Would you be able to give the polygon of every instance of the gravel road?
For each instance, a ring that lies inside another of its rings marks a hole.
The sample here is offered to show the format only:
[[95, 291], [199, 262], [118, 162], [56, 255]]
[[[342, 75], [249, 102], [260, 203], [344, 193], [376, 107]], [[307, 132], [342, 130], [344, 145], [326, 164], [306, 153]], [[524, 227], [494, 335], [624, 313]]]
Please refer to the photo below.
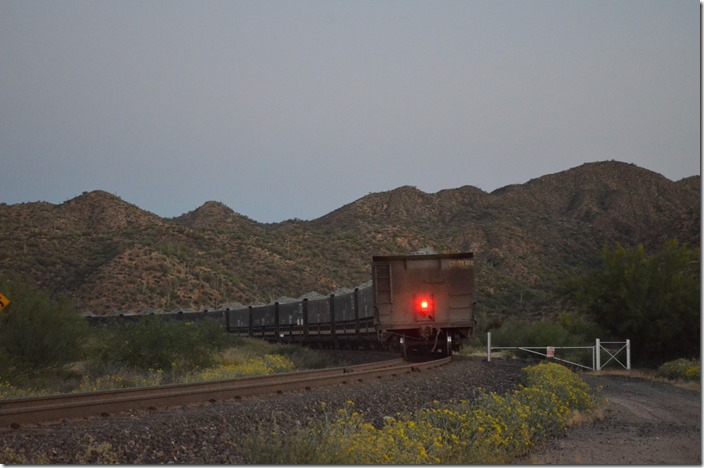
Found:
[[583, 376], [592, 387], [603, 386], [603, 395], [609, 400], [604, 409], [604, 420], [571, 428], [564, 438], [553, 440], [544, 450], [532, 454], [520, 462], [525, 463], [570, 465], [577, 464], [599, 465], [604, 464], [650, 464], [701, 465], [701, 393], [667, 384], [620, 376]]
[[[378, 424], [386, 417], [430, 406], [431, 402], [470, 399], [477, 386], [503, 394], [525, 380], [520, 365], [496, 360], [489, 363], [479, 358], [461, 358], [441, 368], [366, 383], [265, 396], [146, 412], [139, 411], [102, 418], [88, 418], [26, 426], [18, 429], [0, 429], [0, 463], [100, 464], [105, 463], [136, 464], [243, 464], [248, 462], [241, 448], [241, 438], [255, 431], [276, 429], [281, 432], [324, 416], [321, 403], [326, 402], [328, 415], [352, 400], [356, 408]], [[604, 421], [571, 429], [566, 437], [553, 441], [542, 451], [533, 455], [521, 463], [597, 464], [606, 463], [701, 463], [700, 428], [700, 394], [666, 385], [650, 383], [634, 379], [603, 377], [587, 377], [590, 384], [603, 386], [609, 400]]]

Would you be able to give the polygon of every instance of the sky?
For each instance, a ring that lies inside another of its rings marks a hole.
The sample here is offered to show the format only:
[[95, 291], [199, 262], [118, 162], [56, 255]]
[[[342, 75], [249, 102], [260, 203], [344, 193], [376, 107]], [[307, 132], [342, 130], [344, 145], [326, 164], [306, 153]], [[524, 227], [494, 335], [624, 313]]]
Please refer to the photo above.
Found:
[[165, 218], [179, 216], [212, 199], [260, 223], [317, 218], [368, 194], [410, 185], [429, 193], [469, 185], [488, 192], [595, 161], [618, 160], [655, 171], [674, 181], [701, 173], [700, 3], [695, 0], [170, 0], [0, 0], [0, 203], [47, 201], [58, 205], [87, 191], [103, 190]]

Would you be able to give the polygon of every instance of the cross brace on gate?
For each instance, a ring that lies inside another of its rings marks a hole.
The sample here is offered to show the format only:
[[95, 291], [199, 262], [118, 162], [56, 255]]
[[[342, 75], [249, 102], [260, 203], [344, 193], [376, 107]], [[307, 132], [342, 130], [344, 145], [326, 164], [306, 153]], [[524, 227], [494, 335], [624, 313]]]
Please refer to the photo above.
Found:
[[[487, 331], [487, 361], [491, 361], [491, 354], [492, 350], [520, 350], [539, 355], [557, 361], [568, 363], [588, 370], [597, 371], [605, 367], [609, 362], [614, 361], [618, 362], [621, 366], [627, 370], [631, 370], [631, 360], [630, 339], [623, 342], [603, 342], [597, 338], [594, 346], [558, 347], [549, 346], [535, 347], [525, 347], [521, 346], [513, 347], [496, 347], [491, 345], [491, 333]], [[555, 350], [564, 350], [567, 349], [592, 349], [592, 367], [586, 365], [559, 358], [555, 356]], [[626, 360], [625, 364], [619, 360], [616, 356], [625, 350], [626, 354]], [[622, 345], [619, 349], [613, 352], [603, 345]], [[610, 356], [608, 360], [602, 364], [601, 361], [601, 350]]]

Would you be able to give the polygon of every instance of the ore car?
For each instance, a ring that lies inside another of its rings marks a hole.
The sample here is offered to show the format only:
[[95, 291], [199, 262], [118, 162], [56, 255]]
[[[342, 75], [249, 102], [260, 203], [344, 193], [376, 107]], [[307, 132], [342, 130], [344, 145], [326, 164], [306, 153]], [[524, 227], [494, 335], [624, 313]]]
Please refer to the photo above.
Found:
[[472, 253], [390, 256], [374, 256], [372, 260], [372, 283], [375, 320], [379, 342], [391, 349], [400, 351], [405, 357], [428, 354], [448, 355], [460, 349], [465, 338], [472, 336], [477, 322], [475, 316], [474, 262]]
[[319, 296], [279, 303], [244, 306], [232, 309], [173, 314], [163, 314], [184, 320], [195, 320], [205, 317], [223, 321], [227, 331], [232, 334], [286, 343], [295, 343], [324, 348], [383, 348], [402, 353], [404, 357], [448, 355], [461, 349], [464, 339], [473, 335], [476, 324], [473, 253], [467, 253], [390, 256], [372, 256], [372, 285], [364, 285], [349, 292]]

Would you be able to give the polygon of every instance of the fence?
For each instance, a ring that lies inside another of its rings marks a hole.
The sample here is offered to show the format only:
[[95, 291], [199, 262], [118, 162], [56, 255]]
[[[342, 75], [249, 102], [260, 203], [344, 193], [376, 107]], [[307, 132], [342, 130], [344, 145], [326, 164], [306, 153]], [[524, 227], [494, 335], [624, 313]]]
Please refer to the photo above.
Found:
[[[530, 347], [525, 346], [509, 347], [502, 347], [492, 346], [491, 339], [491, 333], [487, 331], [487, 361], [491, 362], [491, 354], [493, 350], [520, 350], [545, 357], [545, 358], [566, 363], [589, 370], [596, 371], [603, 369], [606, 365], [613, 361], [618, 363], [627, 370], [631, 370], [631, 357], [630, 340], [626, 340], [622, 342], [603, 342], [597, 338], [594, 346], [584, 346], [566, 347], [552, 346]], [[584, 364], [575, 362], [555, 356], [556, 350], [580, 350], [578, 349], [591, 350], [592, 362], [591, 367]], [[625, 351], [625, 363], [621, 362], [617, 356], [623, 351]], [[601, 355], [603, 351], [609, 358], [602, 364]]]

